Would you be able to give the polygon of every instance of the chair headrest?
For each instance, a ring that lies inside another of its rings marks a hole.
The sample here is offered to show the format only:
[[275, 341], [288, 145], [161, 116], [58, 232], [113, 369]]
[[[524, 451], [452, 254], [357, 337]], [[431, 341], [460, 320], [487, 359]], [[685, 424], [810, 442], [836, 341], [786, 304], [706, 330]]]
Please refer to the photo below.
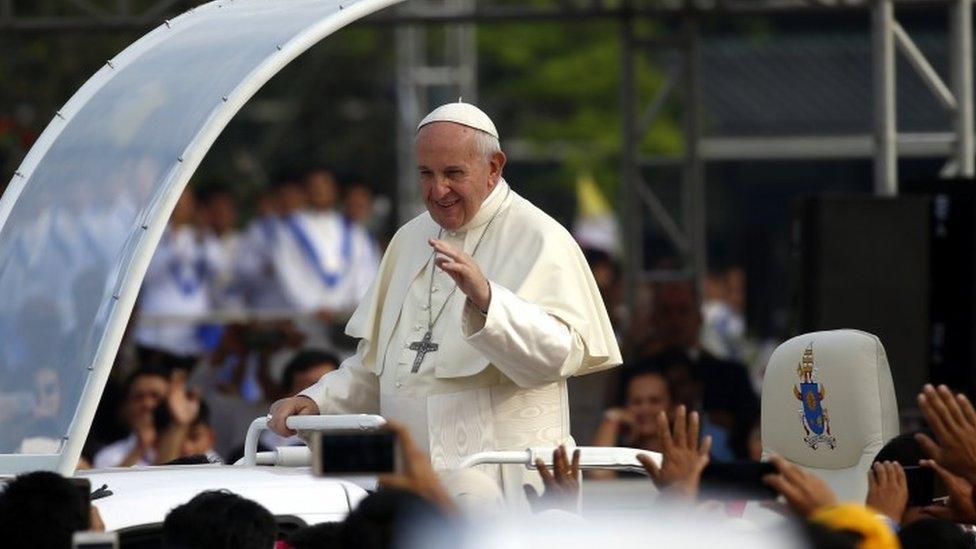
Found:
[[885, 350], [880, 340], [872, 334], [854, 330], [836, 330], [804, 334], [793, 338], [780, 345], [771, 355], [763, 381], [761, 417], [761, 429], [764, 454], [775, 452], [790, 461], [809, 468], [840, 469], [858, 466], [864, 456], [873, 457], [887, 441], [898, 434], [898, 415], [894, 389]]

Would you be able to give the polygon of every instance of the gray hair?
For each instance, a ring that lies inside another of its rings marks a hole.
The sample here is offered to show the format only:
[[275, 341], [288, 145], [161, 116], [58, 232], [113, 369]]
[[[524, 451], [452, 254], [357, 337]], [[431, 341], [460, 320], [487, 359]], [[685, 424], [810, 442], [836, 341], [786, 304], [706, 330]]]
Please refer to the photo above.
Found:
[[[473, 133], [473, 144], [475, 153], [486, 161], [490, 162], [494, 154], [502, 151], [499, 139], [488, 133], [482, 130], [468, 127]], [[415, 138], [415, 143], [419, 136], [419, 132], [420, 128], [418, 128], [418, 132]]]
[[475, 129], [473, 139], [475, 152], [487, 161], [491, 160], [494, 154], [501, 152], [500, 142], [498, 138], [488, 133], [481, 130]]

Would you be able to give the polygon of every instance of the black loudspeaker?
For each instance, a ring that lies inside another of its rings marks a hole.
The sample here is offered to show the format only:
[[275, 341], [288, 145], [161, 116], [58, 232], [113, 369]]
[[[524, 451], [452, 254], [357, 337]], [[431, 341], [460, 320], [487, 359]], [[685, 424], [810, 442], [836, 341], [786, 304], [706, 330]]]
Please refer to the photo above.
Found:
[[925, 196], [905, 196], [887, 199], [868, 196], [821, 196], [800, 201], [795, 217], [792, 260], [796, 333], [845, 328], [859, 329], [878, 335], [886, 349], [900, 408], [915, 407], [915, 396], [923, 383], [929, 379], [930, 287], [930, 260], [932, 249], [929, 236], [931, 199]]
[[945, 383], [972, 396], [976, 387], [976, 283], [976, 185], [976, 180], [935, 180], [910, 182], [903, 185], [902, 192], [909, 195], [924, 197], [930, 201], [929, 235], [930, 239], [930, 291], [929, 314], [930, 318], [928, 360], [932, 382]]

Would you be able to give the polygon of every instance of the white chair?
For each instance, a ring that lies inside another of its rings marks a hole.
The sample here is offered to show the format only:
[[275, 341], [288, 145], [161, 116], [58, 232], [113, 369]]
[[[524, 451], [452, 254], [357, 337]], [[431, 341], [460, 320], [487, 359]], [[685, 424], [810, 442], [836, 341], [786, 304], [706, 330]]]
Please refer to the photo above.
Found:
[[764, 456], [775, 453], [824, 479], [833, 489], [840, 500], [863, 502], [867, 492], [867, 474], [877, 452], [899, 432], [898, 409], [891, 375], [884, 347], [877, 337], [869, 333], [853, 330], [837, 330], [802, 334], [778, 346], [770, 358], [764, 378], [761, 405], [761, 430]]

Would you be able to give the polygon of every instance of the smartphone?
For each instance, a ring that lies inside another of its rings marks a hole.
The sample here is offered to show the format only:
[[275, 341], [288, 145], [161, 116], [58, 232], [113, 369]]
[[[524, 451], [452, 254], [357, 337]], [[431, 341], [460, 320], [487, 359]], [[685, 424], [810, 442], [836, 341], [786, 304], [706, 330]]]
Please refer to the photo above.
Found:
[[97, 532], [85, 531], [83, 532], [74, 532], [72, 540], [72, 549], [118, 549], [119, 545], [117, 532]]
[[400, 455], [398, 442], [393, 432], [384, 430], [374, 431], [349, 431], [323, 432], [315, 433], [311, 440], [313, 475], [318, 476], [353, 475], [373, 475], [397, 472], [399, 468]]
[[703, 499], [732, 500], [767, 500], [777, 498], [777, 493], [763, 483], [763, 476], [777, 472], [771, 463], [765, 462], [743, 461], [741, 462], [711, 462], [704, 470], [701, 477], [700, 494]]
[[943, 494], [936, 493], [936, 484], [934, 471], [932, 469], [915, 465], [916, 466], [903, 466], [906, 477], [909, 499], [908, 506], [922, 506], [931, 505], [933, 500]]

